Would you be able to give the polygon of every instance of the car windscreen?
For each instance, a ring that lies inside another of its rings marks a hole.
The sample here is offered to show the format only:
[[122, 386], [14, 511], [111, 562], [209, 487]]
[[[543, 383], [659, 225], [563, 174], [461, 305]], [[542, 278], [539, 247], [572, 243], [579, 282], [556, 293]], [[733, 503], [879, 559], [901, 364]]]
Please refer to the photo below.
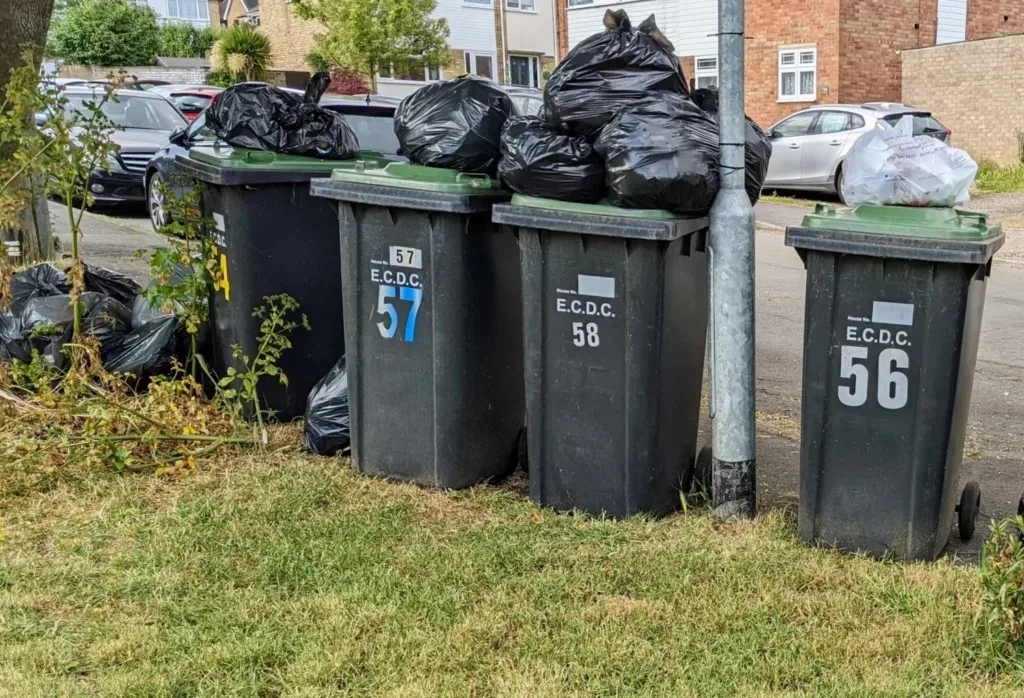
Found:
[[[157, 130], [170, 131], [186, 125], [187, 121], [175, 109], [169, 102], [159, 99], [125, 96], [114, 96], [100, 106], [102, 111], [116, 126], [128, 129]], [[67, 94], [68, 101], [67, 112], [69, 116], [90, 113], [86, 103], [99, 103], [102, 99], [102, 95]]]
[[894, 127], [905, 116], [913, 116], [913, 133], [915, 136], [922, 135], [927, 135], [932, 136], [946, 133], [946, 129], [941, 123], [929, 114], [895, 114], [884, 117], [883, 120]]
[[376, 151], [385, 154], [398, 154], [400, 146], [394, 132], [394, 123], [392, 117], [349, 113], [344, 115], [344, 119], [357, 136], [361, 149]]

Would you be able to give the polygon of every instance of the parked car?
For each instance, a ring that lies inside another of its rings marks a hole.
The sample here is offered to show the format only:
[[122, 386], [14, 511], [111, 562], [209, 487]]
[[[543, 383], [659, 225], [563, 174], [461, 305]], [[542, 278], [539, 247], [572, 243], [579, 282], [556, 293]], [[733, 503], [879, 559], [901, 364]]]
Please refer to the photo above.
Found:
[[[185, 127], [188, 123], [169, 101], [158, 95], [131, 89], [121, 89], [114, 92], [112, 98], [103, 104], [102, 111], [119, 129], [112, 134], [112, 140], [120, 146], [119, 152], [110, 158], [107, 165], [93, 172], [89, 186], [97, 203], [112, 204], [145, 200], [145, 171], [155, 153], [168, 144], [172, 133]], [[63, 91], [68, 103], [67, 109], [86, 113], [86, 103], [97, 101], [103, 93], [89, 87], [71, 86]]]
[[[399, 145], [394, 133], [393, 118], [398, 101], [375, 95], [344, 97], [331, 95], [321, 99], [319, 106], [345, 115], [346, 121], [356, 134], [362, 149], [377, 151], [395, 160], [405, 160], [399, 153]], [[174, 177], [178, 172], [176, 156], [187, 154], [193, 145], [215, 143], [215, 134], [206, 125], [206, 115], [202, 112], [188, 126], [172, 134], [168, 145], [155, 154], [148, 164], [145, 174], [145, 189], [151, 222], [156, 230], [169, 222], [161, 184], [168, 181], [177, 197], [186, 194], [185, 184]]]
[[147, 91], [166, 97], [183, 114], [188, 121], [192, 121], [209, 106], [215, 96], [224, 90], [222, 88], [204, 85], [198, 86], [184, 86], [170, 85], [153, 88]]
[[841, 194], [843, 170], [843, 162], [857, 138], [874, 127], [880, 120], [895, 125], [903, 116], [913, 115], [915, 135], [928, 135], [949, 143], [952, 132], [927, 112], [903, 104], [878, 102], [858, 105], [817, 105], [792, 114], [771, 127], [767, 133], [772, 142], [773, 150], [764, 184], [764, 189], [807, 190]]
[[543, 92], [535, 88], [515, 86], [505, 86], [505, 90], [509, 94], [520, 113], [527, 116], [535, 116], [539, 114], [543, 104]]

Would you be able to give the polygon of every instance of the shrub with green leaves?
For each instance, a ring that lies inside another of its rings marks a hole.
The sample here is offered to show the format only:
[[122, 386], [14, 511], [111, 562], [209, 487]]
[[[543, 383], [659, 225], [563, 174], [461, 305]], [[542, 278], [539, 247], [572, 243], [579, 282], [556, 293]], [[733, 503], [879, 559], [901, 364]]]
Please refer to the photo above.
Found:
[[217, 39], [217, 33], [210, 27], [199, 28], [189, 24], [168, 24], [160, 27], [158, 37], [159, 41], [158, 52], [160, 56], [192, 58], [203, 58], [208, 55]]
[[147, 6], [125, 0], [84, 0], [69, 7], [63, 17], [57, 19], [51, 29], [49, 47], [51, 53], [75, 64], [110, 66], [139, 66], [155, 64], [159, 45], [159, 33], [156, 14]]
[[1024, 649], [1024, 540], [1024, 518], [1018, 517], [995, 522], [991, 526], [991, 537], [983, 545], [980, 569], [981, 600], [977, 620], [982, 661], [986, 669], [993, 672], [1002, 671], [1019, 660]]
[[243, 23], [223, 30], [214, 44], [211, 53], [211, 62], [213, 70], [217, 73], [226, 73], [236, 80], [255, 81], [264, 80], [271, 61], [271, 43], [268, 37], [248, 24]]

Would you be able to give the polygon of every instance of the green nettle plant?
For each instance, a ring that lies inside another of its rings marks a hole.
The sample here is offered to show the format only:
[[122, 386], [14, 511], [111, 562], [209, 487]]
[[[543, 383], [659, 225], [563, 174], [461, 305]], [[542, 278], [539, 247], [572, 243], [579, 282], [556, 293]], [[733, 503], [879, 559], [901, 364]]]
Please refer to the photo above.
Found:
[[993, 673], [1002, 671], [1019, 661], [1024, 644], [1024, 539], [1024, 516], [991, 523], [991, 536], [983, 545], [979, 571], [981, 598], [976, 624], [981, 645], [980, 654], [985, 669]]
[[[142, 292], [149, 303], [165, 312], [174, 313], [180, 320], [190, 339], [188, 365], [192, 378], [198, 378], [199, 345], [198, 340], [200, 330], [209, 319], [209, 301], [218, 272], [216, 247], [212, 243], [211, 232], [214, 228], [213, 221], [201, 213], [201, 183], [183, 176], [176, 179], [174, 184], [162, 182], [158, 186], [170, 222], [160, 228], [158, 232], [168, 245], [154, 249], [150, 258], [151, 275], [154, 283]], [[183, 196], [177, 196], [176, 186], [186, 191]], [[139, 250], [138, 256], [147, 255], [147, 250]]]

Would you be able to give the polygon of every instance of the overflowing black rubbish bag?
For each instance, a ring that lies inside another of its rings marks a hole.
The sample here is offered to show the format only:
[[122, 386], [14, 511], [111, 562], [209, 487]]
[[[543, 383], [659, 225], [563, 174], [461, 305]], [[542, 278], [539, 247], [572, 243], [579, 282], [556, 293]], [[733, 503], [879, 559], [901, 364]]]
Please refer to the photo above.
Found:
[[340, 452], [347, 455], [350, 447], [350, 431], [348, 382], [345, 357], [342, 357], [329, 373], [316, 384], [309, 395], [305, 416], [305, 445], [308, 450], [319, 455], [332, 456]]
[[552, 124], [567, 129], [572, 135], [592, 137], [622, 109], [657, 93], [688, 95], [687, 83], [673, 46], [658, 29], [653, 14], [634, 30], [624, 10], [607, 11], [604, 16], [606, 31], [592, 36], [578, 44], [554, 70], [544, 89], [545, 118]]
[[[106, 269], [87, 265], [85, 272], [86, 292], [82, 294], [82, 331], [98, 339], [101, 362], [110, 373], [130, 373], [141, 378], [167, 373], [181, 345], [178, 318], [149, 305], [139, 293], [139, 286], [126, 277]], [[12, 282], [15, 298], [9, 311], [0, 313], [0, 362], [19, 361], [29, 363], [34, 352], [59, 369], [68, 367], [63, 349], [73, 336], [73, 307], [66, 274], [51, 265], [43, 264], [14, 275]]]
[[475, 173], [484, 173], [494, 176], [501, 155], [500, 148], [502, 128], [509, 117], [518, 116], [518, 111], [509, 95], [491, 80], [471, 75], [426, 85], [405, 98], [395, 112], [394, 129], [403, 154], [416, 164]]
[[627, 208], [654, 208], [668, 210], [682, 215], [699, 216], [708, 214], [719, 188], [719, 161], [718, 128], [716, 119], [702, 110], [686, 96], [666, 93], [623, 110], [603, 128], [594, 146], [604, 159], [610, 204]]
[[518, 193], [573, 202], [596, 203], [605, 196], [604, 166], [600, 158], [586, 139], [568, 135], [545, 123], [539, 117], [511, 117], [506, 121], [502, 134], [501, 147], [502, 157], [498, 169], [499, 178], [506, 187]]
[[[772, 152], [772, 146], [771, 142], [763, 131], [753, 120], [747, 116], [745, 134], [745, 188], [752, 204], [756, 203], [760, 197], [763, 184], [766, 177]], [[712, 115], [717, 115], [719, 108], [719, 92], [713, 89], [701, 88], [693, 92], [692, 99], [700, 108]]]
[[324, 71], [311, 78], [302, 97], [273, 86], [253, 83], [243, 83], [228, 88], [217, 96], [206, 112], [206, 122], [219, 138], [230, 145], [285, 154], [328, 159], [351, 159], [359, 149], [357, 137], [340, 114], [319, 107], [318, 103], [330, 83], [330, 75]]

